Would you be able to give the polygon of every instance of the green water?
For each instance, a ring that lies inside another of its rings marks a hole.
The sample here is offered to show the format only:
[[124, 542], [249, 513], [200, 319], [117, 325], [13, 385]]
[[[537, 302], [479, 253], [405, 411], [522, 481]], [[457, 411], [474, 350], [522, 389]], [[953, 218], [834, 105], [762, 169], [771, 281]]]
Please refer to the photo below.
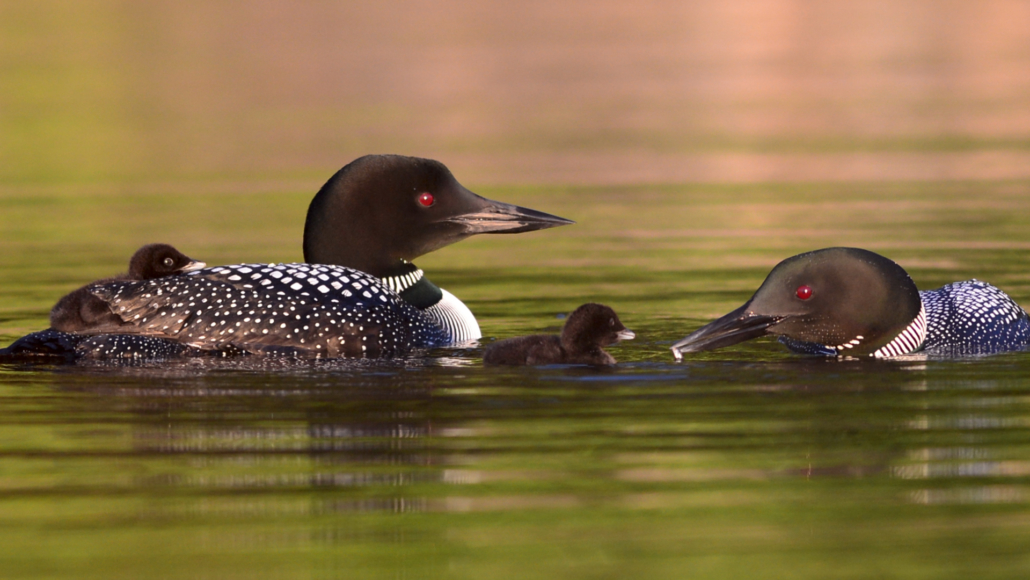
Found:
[[[515, 236], [483, 236], [417, 260], [433, 280], [467, 302], [489, 339], [559, 329], [559, 315], [590, 299], [608, 303], [639, 338], [612, 348], [618, 368], [482, 368], [481, 349], [438, 350], [413, 359], [379, 364], [248, 361], [84, 367], [0, 365], [0, 576], [16, 578], [1020, 578], [1030, 575], [1030, 356], [1023, 352], [958, 360], [840, 361], [791, 356], [773, 341], [758, 341], [674, 363], [667, 346], [701, 324], [743, 303], [777, 261], [804, 250], [843, 244], [874, 249], [905, 265], [922, 289], [973, 277], [990, 281], [1030, 305], [1030, 182], [888, 183], [802, 185], [559, 187], [471, 187], [480, 194], [576, 219], [575, 226]], [[299, 260], [302, 219], [317, 183], [175, 183], [149, 190], [74, 186], [5, 190], [0, 195], [0, 345], [45, 326], [48, 309], [61, 294], [91, 279], [121, 271], [134, 248], [145, 242], [167, 242], [208, 263]]]
[[756, 341], [674, 363], [668, 346], [702, 324], [742, 304], [779, 260], [803, 251], [838, 245], [865, 247], [901, 262], [922, 289], [976, 276], [1030, 306], [1030, 35], [1027, 2], [656, 0], [649, 2], [261, 2], [0, 0], [0, 345], [47, 326], [47, 313], [58, 297], [90, 280], [122, 271], [142, 243], [167, 242], [210, 264], [300, 260], [303, 217], [312, 194], [341, 165], [365, 153], [399, 153], [440, 159], [476, 193], [574, 219], [577, 225], [528, 234], [474, 238], [417, 260], [435, 282], [461, 298], [477, 315], [487, 340], [559, 329], [560, 315], [591, 299], [612, 305], [637, 339], [612, 348], [617, 368], [482, 368], [480, 348], [448, 350], [385, 364], [237, 361], [82, 367], [0, 365], [0, 579], [270, 578], [505, 579], [1022, 579], [1030, 577], [1030, 359], [1026, 352], [957, 360], [839, 361], [792, 356], [772, 341]]

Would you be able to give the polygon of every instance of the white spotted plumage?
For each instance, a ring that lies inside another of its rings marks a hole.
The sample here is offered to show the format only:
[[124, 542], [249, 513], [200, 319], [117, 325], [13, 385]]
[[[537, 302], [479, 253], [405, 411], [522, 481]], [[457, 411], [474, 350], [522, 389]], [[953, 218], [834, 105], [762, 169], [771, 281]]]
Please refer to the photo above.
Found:
[[1025, 311], [1003, 291], [985, 282], [974, 279], [952, 283], [935, 290], [919, 292], [926, 311], [929, 330], [923, 348], [929, 351], [938, 350], [976, 352], [990, 352], [1025, 347], [1030, 341], [1030, 319]]
[[445, 344], [452, 341], [451, 333], [425, 312], [407, 303], [379, 279], [356, 270], [340, 266], [295, 263], [291, 264], [247, 264], [204, 269], [180, 276], [147, 281], [117, 283], [94, 287], [93, 293], [110, 304], [113, 310], [126, 321], [132, 321], [138, 334], [169, 339], [198, 349], [215, 350], [230, 348], [253, 352], [283, 349], [313, 356], [393, 356], [418, 348]]

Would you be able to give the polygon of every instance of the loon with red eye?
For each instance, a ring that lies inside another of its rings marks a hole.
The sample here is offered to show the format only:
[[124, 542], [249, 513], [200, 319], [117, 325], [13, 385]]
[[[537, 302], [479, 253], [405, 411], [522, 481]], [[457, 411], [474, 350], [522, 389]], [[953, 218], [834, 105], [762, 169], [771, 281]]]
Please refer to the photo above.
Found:
[[101, 325], [69, 332], [51, 329], [27, 335], [1, 351], [0, 356], [47, 354], [75, 360], [85, 358], [152, 358], [184, 353], [248, 354], [319, 358], [372, 358], [401, 356], [415, 349], [459, 344], [482, 337], [475, 315], [457, 297], [432, 283], [411, 260], [474, 235], [529, 232], [574, 223], [553, 215], [480, 197], [460, 184], [447, 167], [438, 161], [395, 155], [369, 155], [353, 161], [334, 173], [309, 203], [303, 238], [304, 262], [281, 264], [258, 263], [221, 266], [147, 280], [120, 280], [90, 285], [88, 290], [121, 325], [117, 334], [99, 334]]
[[[920, 351], [939, 356], [955, 356], [1023, 349], [1030, 343], [1030, 316], [1000, 289], [975, 279], [950, 284], [936, 290], [919, 291], [906, 270], [882, 255], [856, 248], [828, 248], [794, 256], [778, 263], [752, 297], [743, 306], [706, 325], [671, 346], [677, 361], [686, 353], [716, 349], [766, 335], [774, 335], [792, 351], [805, 354], [891, 357]], [[817, 300], [813, 289], [820, 290]]]

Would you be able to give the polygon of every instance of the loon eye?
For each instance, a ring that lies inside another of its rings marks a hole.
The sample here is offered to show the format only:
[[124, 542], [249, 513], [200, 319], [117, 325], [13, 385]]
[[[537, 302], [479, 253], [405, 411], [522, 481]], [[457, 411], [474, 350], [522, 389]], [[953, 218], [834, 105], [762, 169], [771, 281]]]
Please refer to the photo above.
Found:
[[423, 192], [418, 196], [418, 200], [419, 204], [425, 207], [430, 207], [435, 203], [435, 199], [432, 193], [427, 192]]
[[615, 320], [614, 319], [610, 319], [610, 326], [614, 326], [615, 322]]
[[174, 264], [174, 260], [170, 257], [166, 257], [162, 262], [162, 264], [166, 267], [172, 267]]
[[803, 285], [798, 287], [796, 291], [796, 295], [799, 299], [804, 300], [808, 300], [812, 295], [812, 290], [810, 286], [806, 285]]

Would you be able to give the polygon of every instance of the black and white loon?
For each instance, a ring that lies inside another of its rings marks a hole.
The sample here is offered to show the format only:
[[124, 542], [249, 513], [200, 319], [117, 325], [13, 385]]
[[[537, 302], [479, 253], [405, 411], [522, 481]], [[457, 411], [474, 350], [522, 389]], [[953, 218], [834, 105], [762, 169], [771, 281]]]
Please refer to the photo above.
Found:
[[49, 330], [22, 337], [0, 354], [65, 354], [73, 347], [73, 358], [160, 357], [203, 352], [281, 354], [310, 357], [384, 357], [398, 355], [417, 348], [456, 344], [482, 337], [475, 317], [458, 298], [431, 283], [409, 260], [476, 234], [525, 232], [570, 224], [570, 220], [525, 208], [485, 199], [462, 187], [443, 164], [432, 160], [392, 155], [363, 156], [342, 168], [320, 189], [309, 206], [304, 233], [304, 263], [276, 264], [243, 264], [208, 268], [149, 280], [108, 282], [88, 288], [126, 323], [116, 335], [103, 328], [82, 330], [72, 335]]
[[765, 335], [775, 335], [792, 351], [806, 354], [889, 357], [918, 352], [949, 354], [979, 354], [1024, 349], [1030, 341], [1030, 319], [1025, 311], [1000, 289], [975, 279], [949, 284], [936, 290], [919, 291], [907, 272], [898, 264], [873, 252], [852, 248], [828, 248], [794, 256], [778, 263], [748, 303], [697, 330], [671, 347], [677, 361], [685, 353], [716, 349]]

